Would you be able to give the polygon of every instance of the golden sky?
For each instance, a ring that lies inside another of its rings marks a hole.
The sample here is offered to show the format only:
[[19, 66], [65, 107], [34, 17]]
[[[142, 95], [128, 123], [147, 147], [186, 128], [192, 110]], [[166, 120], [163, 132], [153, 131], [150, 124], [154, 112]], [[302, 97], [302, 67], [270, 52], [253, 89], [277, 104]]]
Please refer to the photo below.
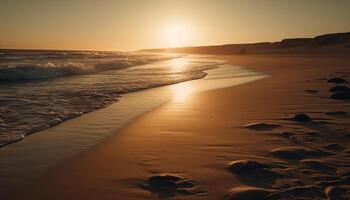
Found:
[[236, 43], [245, 43], [265, 41], [274, 41], [290, 37], [310, 37], [320, 34], [335, 32], [350, 32], [350, 1], [346, 0], [56, 0], [0, 0], [0, 48], [55, 49], [113, 50], [134, 50], [144, 48], [149, 48]]

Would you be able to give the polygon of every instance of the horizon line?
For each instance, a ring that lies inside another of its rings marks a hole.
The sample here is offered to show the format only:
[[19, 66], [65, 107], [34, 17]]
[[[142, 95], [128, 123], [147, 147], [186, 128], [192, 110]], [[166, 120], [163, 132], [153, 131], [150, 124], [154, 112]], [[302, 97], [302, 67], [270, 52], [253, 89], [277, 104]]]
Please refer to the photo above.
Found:
[[316, 35], [313, 37], [298, 37], [284, 38], [279, 40], [273, 41], [250, 42], [246, 43], [232, 43], [214, 44], [210, 44], [191, 46], [187, 46], [167, 47], [161, 47], [143, 48], [135, 50], [103, 50], [83, 49], [54, 49], [46, 48], [48, 49], [42, 48], [43, 49], [37, 48], [4, 48], [0, 47], [0, 50], [15, 50], [36, 51], [84, 51], [105, 52], [134, 52], [147, 50], [162, 49], [166, 49], [185, 48], [198, 47], [219, 46], [229, 45], [250, 44], [271, 43], [281, 42], [282, 40], [289, 39], [311, 39], [316, 37], [321, 36], [332, 34], [350, 33], [350, 31], [346, 31], [348, 32], [336, 32], [320, 34]]

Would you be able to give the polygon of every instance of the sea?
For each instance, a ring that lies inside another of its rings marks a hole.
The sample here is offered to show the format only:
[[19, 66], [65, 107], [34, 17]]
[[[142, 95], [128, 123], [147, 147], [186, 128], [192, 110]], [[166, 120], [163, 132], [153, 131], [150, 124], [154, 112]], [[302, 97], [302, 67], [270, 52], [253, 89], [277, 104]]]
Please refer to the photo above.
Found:
[[143, 53], [137, 52], [112, 52], [90, 51], [50, 51], [28, 50], [0, 50], [0, 147], [23, 139], [28, 135], [59, 124], [64, 121], [74, 118], [95, 110], [100, 109], [120, 100], [122, 94], [206, 77], [205, 70], [217, 67], [222, 61], [203, 59], [187, 59], [180, 55]]
[[0, 50], [0, 193], [5, 193], [16, 188], [22, 188], [36, 181], [41, 176], [64, 161], [92, 148], [114, 136], [118, 137], [118, 131], [138, 117], [170, 101], [175, 104], [186, 104], [186, 100], [190, 100], [191, 95], [205, 91], [235, 86], [262, 79], [269, 76], [241, 66], [233, 65], [218, 57], [201, 55], [160, 54], [137, 52], [66, 51], [20, 50]]

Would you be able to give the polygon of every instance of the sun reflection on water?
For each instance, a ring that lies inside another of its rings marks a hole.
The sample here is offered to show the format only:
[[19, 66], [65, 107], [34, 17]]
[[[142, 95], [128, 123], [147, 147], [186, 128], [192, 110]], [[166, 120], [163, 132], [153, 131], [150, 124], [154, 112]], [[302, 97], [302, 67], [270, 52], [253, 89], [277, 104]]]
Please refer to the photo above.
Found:
[[[173, 94], [173, 100], [179, 102], [186, 100], [190, 95], [190, 94], [194, 92], [194, 87], [192, 82], [183, 82], [172, 86]], [[180, 58], [172, 59], [170, 62], [170, 66], [172, 71], [175, 73], [179, 73], [187, 71], [186, 70], [186, 69], [190, 64], [187, 58], [182, 57]]]
[[188, 60], [185, 58], [178, 58], [170, 60], [170, 66], [173, 72], [179, 72], [183, 70], [187, 67], [188, 63]]

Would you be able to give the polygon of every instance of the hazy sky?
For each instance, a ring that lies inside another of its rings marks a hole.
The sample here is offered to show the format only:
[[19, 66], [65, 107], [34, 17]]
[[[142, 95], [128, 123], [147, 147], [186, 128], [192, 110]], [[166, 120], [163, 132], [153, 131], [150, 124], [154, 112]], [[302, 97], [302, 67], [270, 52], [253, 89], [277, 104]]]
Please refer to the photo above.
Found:
[[63, 49], [118, 50], [133, 50], [143, 48], [163, 47], [189, 45], [201, 45], [266, 41], [275, 41], [288, 37], [309, 37], [325, 33], [350, 31], [350, 0], [0, 0], [0, 48]]

